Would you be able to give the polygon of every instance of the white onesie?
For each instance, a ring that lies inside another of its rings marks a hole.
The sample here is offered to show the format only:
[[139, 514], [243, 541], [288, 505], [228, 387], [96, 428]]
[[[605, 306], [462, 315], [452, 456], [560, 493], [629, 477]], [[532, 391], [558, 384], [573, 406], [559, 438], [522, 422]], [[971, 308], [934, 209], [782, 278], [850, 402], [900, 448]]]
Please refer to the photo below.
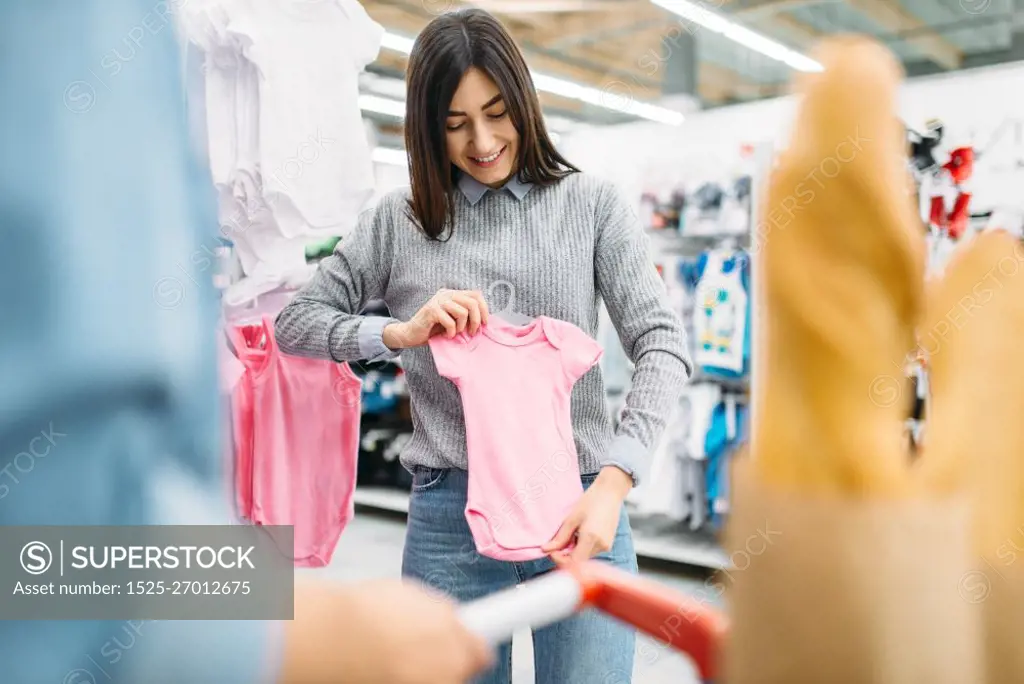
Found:
[[384, 31], [355, 0], [283, 3], [276, 0], [253, 0], [233, 9], [228, 31], [244, 40], [244, 54], [259, 71], [259, 128], [260, 166], [265, 200], [275, 217], [278, 228], [284, 237], [343, 235], [354, 226], [359, 212], [372, 196], [374, 177], [370, 147], [365, 135], [358, 100], [358, 73], [377, 56]]

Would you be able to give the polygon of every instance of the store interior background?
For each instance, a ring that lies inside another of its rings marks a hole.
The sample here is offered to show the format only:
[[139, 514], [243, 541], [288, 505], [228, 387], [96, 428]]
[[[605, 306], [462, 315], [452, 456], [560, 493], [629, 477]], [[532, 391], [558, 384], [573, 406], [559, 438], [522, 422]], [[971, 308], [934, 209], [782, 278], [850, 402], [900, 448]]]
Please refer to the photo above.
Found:
[[[657, 0], [362, 0], [363, 7], [387, 30], [379, 56], [360, 78], [360, 104], [374, 151], [377, 196], [409, 182], [402, 143], [403, 75], [412, 39], [439, 12], [473, 4], [498, 15], [519, 42], [537, 81], [548, 124], [566, 158], [583, 170], [613, 180], [643, 216], [642, 196], [668, 197], [675, 191], [691, 192], [706, 183], [730, 184], [740, 173], [753, 176], [753, 215], [757, 216], [757, 195], [772, 158], [791, 134], [795, 104], [786, 85], [806, 63], [811, 45], [822, 36], [847, 32], [871, 34], [898, 55], [908, 75], [899, 97], [900, 116], [908, 127], [923, 131], [930, 120], [941, 119], [945, 136], [937, 154], [971, 144], [978, 153], [972, 184], [972, 211], [1024, 207], [1024, 0], [711, 0], [705, 3]], [[384, 485], [371, 475], [359, 485], [357, 516], [343, 536], [330, 568], [306, 571], [349, 580], [398, 575], [401, 565], [404, 495], [400, 484]], [[724, 557], [707, 536], [674, 535], [671, 530], [686, 524], [638, 514], [636, 529], [647, 534], [639, 553], [643, 572], [714, 605], [743, 559]], [[392, 368], [362, 368], [373, 379], [375, 417], [364, 416], [367, 458], [393, 465], [401, 442], [402, 387]], [[652, 640], [640, 638], [634, 682], [696, 682], [687, 659]], [[713, 235], [692, 246], [678, 235], [666, 239], [664, 231], [652, 231], [652, 256], [659, 261], [713, 247]], [[532, 682], [529, 636], [516, 637], [515, 684]], [[752, 253], [760, 228], [753, 219], [740, 243]], [[749, 382], [756, 382], [757, 360], [739, 394], [749, 394]], [[785, 52], [763, 44], [763, 37], [785, 47]]]

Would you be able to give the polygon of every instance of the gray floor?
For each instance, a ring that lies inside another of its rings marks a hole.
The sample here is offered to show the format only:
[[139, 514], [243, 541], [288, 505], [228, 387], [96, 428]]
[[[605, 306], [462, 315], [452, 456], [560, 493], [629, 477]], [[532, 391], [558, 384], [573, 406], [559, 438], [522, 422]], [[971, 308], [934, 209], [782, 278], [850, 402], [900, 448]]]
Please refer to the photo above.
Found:
[[[344, 581], [399, 576], [405, 527], [403, 519], [360, 510], [343, 535], [331, 566], [327, 568], [303, 571]], [[685, 656], [643, 635], [638, 638], [636, 663], [633, 682], [637, 684], [694, 684], [698, 681], [694, 669]], [[701, 598], [709, 603], [716, 604], [710, 591], [706, 589], [702, 577], [643, 569], [641, 573], [676, 589]], [[515, 635], [513, 658], [514, 671], [513, 684], [534, 684], [531, 636], [527, 633]], [[626, 684], [615, 681], [598, 684]]]

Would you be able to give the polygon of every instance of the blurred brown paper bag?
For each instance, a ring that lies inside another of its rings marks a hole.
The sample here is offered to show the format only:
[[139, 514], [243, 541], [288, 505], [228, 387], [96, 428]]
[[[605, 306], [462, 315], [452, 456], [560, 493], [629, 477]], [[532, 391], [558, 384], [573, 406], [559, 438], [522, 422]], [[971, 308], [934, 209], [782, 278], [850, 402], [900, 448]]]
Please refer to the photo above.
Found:
[[[939, 459], [955, 462], [949, 478], [968, 484], [973, 495], [973, 550], [976, 566], [962, 577], [957, 588], [962, 600], [981, 609], [984, 619], [983, 642], [988, 684], [1018, 684], [1024, 681], [1024, 349], [1024, 244], [1005, 232], [987, 232], [960, 246], [931, 296], [930, 329], [946, 331], [930, 356], [933, 396], [923, 464], [937, 451]], [[945, 454], [962, 454], [959, 463]]]
[[922, 499], [895, 501], [840, 500], [830, 495], [816, 497], [777, 492], [755, 481], [748, 463], [737, 463], [733, 471], [735, 500], [727, 547], [743, 549], [749, 536], [766, 527], [773, 531], [773, 543], [758, 555], [750, 554], [748, 567], [730, 572], [735, 584], [727, 589], [731, 626], [724, 669], [728, 684], [963, 684], [981, 682], [977, 608], [961, 598], [956, 589], [971, 570], [968, 508], [965, 501], [930, 501]]
[[[764, 234], [754, 272], [764, 303], [756, 367], [751, 460], [737, 462], [727, 546], [737, 550], [760, 528], [769, 525], [777, 540], [735, 572], [727, 596], [732, 625], [723, 663], [728, 683], [970, 684], [982, 680], [978, 606], [962, 600], [956, 587], [973, 566], [969, 487], [953, 475], [958, 463], [955, 451], [926, 451], [927, 468], [912, 468], [902, 437], [909, 395], [900, 369], [930, 311], [925, 304], [923, 230], [910, 197], [905, 135], [896, 115], [895, 98], [901, 73], [886, 49], [864, 39], [843, 37], [826, 41], [816, 53], [825, 72], [804, 77], [794, 135], [771, 178], [766, 216], [790, 208], [791, 221]], [[791, 200], [811, 188], [813, 198], [797, 206]], [[879, 388], [897, 389], [895, 400]]]

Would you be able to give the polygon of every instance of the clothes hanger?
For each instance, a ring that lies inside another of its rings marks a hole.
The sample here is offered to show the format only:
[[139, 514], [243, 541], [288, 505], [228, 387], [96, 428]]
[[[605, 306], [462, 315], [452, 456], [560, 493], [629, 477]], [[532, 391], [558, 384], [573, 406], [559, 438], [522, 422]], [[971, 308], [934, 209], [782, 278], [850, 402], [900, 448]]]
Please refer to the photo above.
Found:
[[493, 293], [498, 287], [503, 285], [508, 288], [509, 293], [506, 305], [503, 309], [496, 311], [491, 314], [513, 325], [520, 326], [528, 325], [535, 319], [519, 312], [514, 311], [515, 295], [515, 289], [513, 285], [506, 281], [494, 281], [488, 288], [487, 300], [494, 300]]

